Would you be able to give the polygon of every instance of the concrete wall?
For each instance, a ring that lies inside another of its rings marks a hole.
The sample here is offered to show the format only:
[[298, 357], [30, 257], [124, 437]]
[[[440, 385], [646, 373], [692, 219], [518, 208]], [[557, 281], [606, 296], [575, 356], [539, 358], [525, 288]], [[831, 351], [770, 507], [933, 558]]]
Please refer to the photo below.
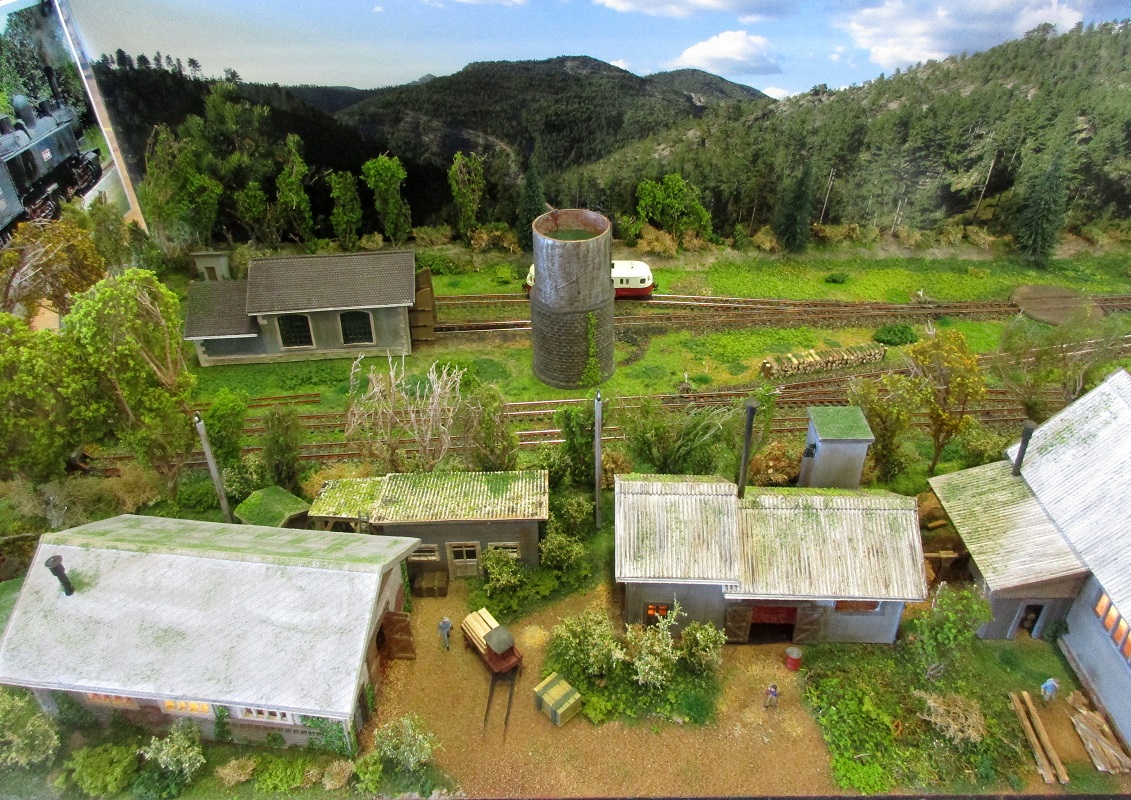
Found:
[[720, 629], [724, 627], [726, 602], [723, 597], [722, 586], [715, 584], [674, 584], [626, 582], [624, 616], [626, 624], [644, 623], [645, 607], [649, 604], [671, 604], [677, 599], [685, 616], [681, 617], [672, 630], [677, 631], [689, 621], [710, 622]]
[[424, 544], [438, 544], [439, 562], [409, 562], [409, 571], [414, 574], [434, 569], [447, 570], [449, 566], [445, 545], [450, 542], [479, 542], [481, 557], [491, 543], [504, 542], [519, 542], [520, 561], [534, 568], [539, 564], [538, 520], [508, 520], [504, 521], [448, 522], [373, 525], [372, 532], [379, 535], [416, 537]]
[[976, 563], [970, 561], [970, 572], [976, 584], [990, 602], [992, 619], [977, 630], [978, 637], [985, 639], [1001, 639], [1014, 638], [1019, 628], [1026, 605], [1040, 604], [1045, 607], [1032, 631], [1032, 636], [1039, 638], [1049, 626], [1065, 619], [1073, 600], [1079, 592], [1084, 580], [1081, 576], [1033, 584], [1008, 590], [990, 591]]
[[819, 488], [833, 488], [858, 489], [870, 441], [838, 440], [822, 441], [818, 439], [812, 423], [810, 423], [806, 446], [807, 450], [811, 448], [813, 452], [812, 458], [803, 458], [801, 475], [797, 486]]
[[1125, 743], [1131, 743], [1131, 682], [1131, 667], [1118, 651], [1110, 635], [1094, 612], [1094, 607], [1103, 591], [1095, 577], [1090, 577], [1072, 605], [1067, 618], [1068, 632], [1060, 638], [1060, 643], [1078, 675], [1109, 716], [1114, 727]]
[[904, 605], [904, 602], [890, 601], [880, 603], [877, 611], [860, 613], [848, 612], [837, 612], [833, 603], [826, 609], [821, 630], [821, 642], [843, 642], [892, 643], [896, 638]]

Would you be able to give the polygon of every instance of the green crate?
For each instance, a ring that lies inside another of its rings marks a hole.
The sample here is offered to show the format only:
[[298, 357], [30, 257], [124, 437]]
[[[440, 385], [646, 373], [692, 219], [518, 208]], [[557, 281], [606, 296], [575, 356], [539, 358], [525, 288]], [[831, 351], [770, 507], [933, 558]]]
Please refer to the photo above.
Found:
[[560, 727], [580, 711], [582, 698], [579, 692], [557, 673], [553, 672], [534, 688], [534, 701], [536, 709], [545, 713], [554, 724]]

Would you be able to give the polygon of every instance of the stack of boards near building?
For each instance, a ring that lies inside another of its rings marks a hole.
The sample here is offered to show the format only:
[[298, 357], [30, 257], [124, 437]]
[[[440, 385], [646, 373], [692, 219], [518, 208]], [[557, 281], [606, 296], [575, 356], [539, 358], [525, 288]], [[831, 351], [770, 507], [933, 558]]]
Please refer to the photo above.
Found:
[[886, 355], [886, 347], [879, 345], [860, 345], [854, 346], [820, 350], [812, 349], [802, 352], [769, 357], [762, 362], [760, 370], [762, 377], [769, 379], [789, 377], [796, 375], [845, 369], [881, 362]]

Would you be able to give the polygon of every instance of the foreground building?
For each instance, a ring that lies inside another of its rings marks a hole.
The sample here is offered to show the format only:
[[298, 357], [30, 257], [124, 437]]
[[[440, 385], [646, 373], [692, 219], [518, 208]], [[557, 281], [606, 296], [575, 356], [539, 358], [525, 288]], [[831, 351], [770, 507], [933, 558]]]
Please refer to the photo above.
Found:
[[[379, 642], [404, 633], [402, 563], [419, 542], [412, 538], [375, 537], [125, 515], [56, 533], [44, 533], [0, 645], [0, 683], [31, 689], [45, 710], [54, 710], [62, 692], [104, 718], [114, 710], [135, 724], [161, 729], [181, 718], [193, 719], [205, 737], [214, 737], [217, 718], [225, 715], [235, 741], [261, 742], [272, 732], [297, 745], [338, 730], [348, 740], [369, 716], [365, 687], [379, 681]], [[51, 571], [43, 566], [49, 559], [62, 561]]]
[[1075, 671], [1108, 715], [1125, 742], [1131, 740], [1131, 564], [1131, 526], [1126, 521], [1126, 498], [1131, 496], [1131, 375], [1122, 370], [1035, 429], [1025, 450], [1015, 445], [1008, 450], [1009, 460], [931, 479], [931, 485], [971, 553], [973, 573], [990, 598], [994, 618], [978, 632], [985, 638], [1011, 638], [1024, 628], [1036, 636], [1064, 623], [1068, 629], [1058, 640]]

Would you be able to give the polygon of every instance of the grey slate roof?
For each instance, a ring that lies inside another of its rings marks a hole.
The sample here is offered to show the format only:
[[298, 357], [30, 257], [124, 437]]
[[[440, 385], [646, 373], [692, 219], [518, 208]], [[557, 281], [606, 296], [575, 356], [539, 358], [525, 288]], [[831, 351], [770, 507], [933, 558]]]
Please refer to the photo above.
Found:
[[734, 583], [738, 576], [737, 545], [735, 535], [738, 486], [726, 480], [701, 476], [617, 475], [615, 479], [615, 572], [618, 582], [649, 581], [671, 583]]
[[779, 489], [749, 489], [738, 510], [738, 534], [741, 568], [739, 586], [728, 590], [725, 596], [786, 599], [849, 599], [921, 601], [927, 593], [915, 499], [893, 494], [845, 490]]
[[248, 282], [244, 280], [225, 280], [221, 281], [197, 281], [189, 284], [187, 301], [185, 307], [185, 340], [227, 337], [252, 337], [258, 335], [258, 324], [246, 313], [246, 302]]
[[249, 266], [246, 314], [251, 315], [323, 310], [360, 309], [394, 306], [411, 306], [415, 299], [414, 252], [405, 250], [264, 259], [251, 261]]
[[1088, 570], [1072, 550], [1023, 478], [1012, 476], [1012, 461], [1001, 461], [931, 478], [929, 482], [970, 552], [991, 591], [1010, 589], [1057, 579], [1086, 574]]
[[[401, 580], [396, 564], [419, 543], [419, 539], [301, 531], [125, 515], [43, 537], [0, 646], [0, 682], [32, 687], [270, 708], [341, 718], [349, 718], [356, 702], [356, 680], [364, 658], [369, 623], [384, 582]], [[42, 562], [59, 554], [77, 591], [68, 598]]]
[[[1126, 502], [1131, 493], [1131, 375], [1120, 369], [1091, 391], [1038, 427], [1032, 437], [1022, 467], [1022, 476], [1049, 517], [1054, 521], [1068, 544], [1092, 572], [1122, 614], [1131, 614], [1131, 528], [1126, 519]], [[1016, 458], [1017, 444], [1008, 449], [1010, 458]]]

